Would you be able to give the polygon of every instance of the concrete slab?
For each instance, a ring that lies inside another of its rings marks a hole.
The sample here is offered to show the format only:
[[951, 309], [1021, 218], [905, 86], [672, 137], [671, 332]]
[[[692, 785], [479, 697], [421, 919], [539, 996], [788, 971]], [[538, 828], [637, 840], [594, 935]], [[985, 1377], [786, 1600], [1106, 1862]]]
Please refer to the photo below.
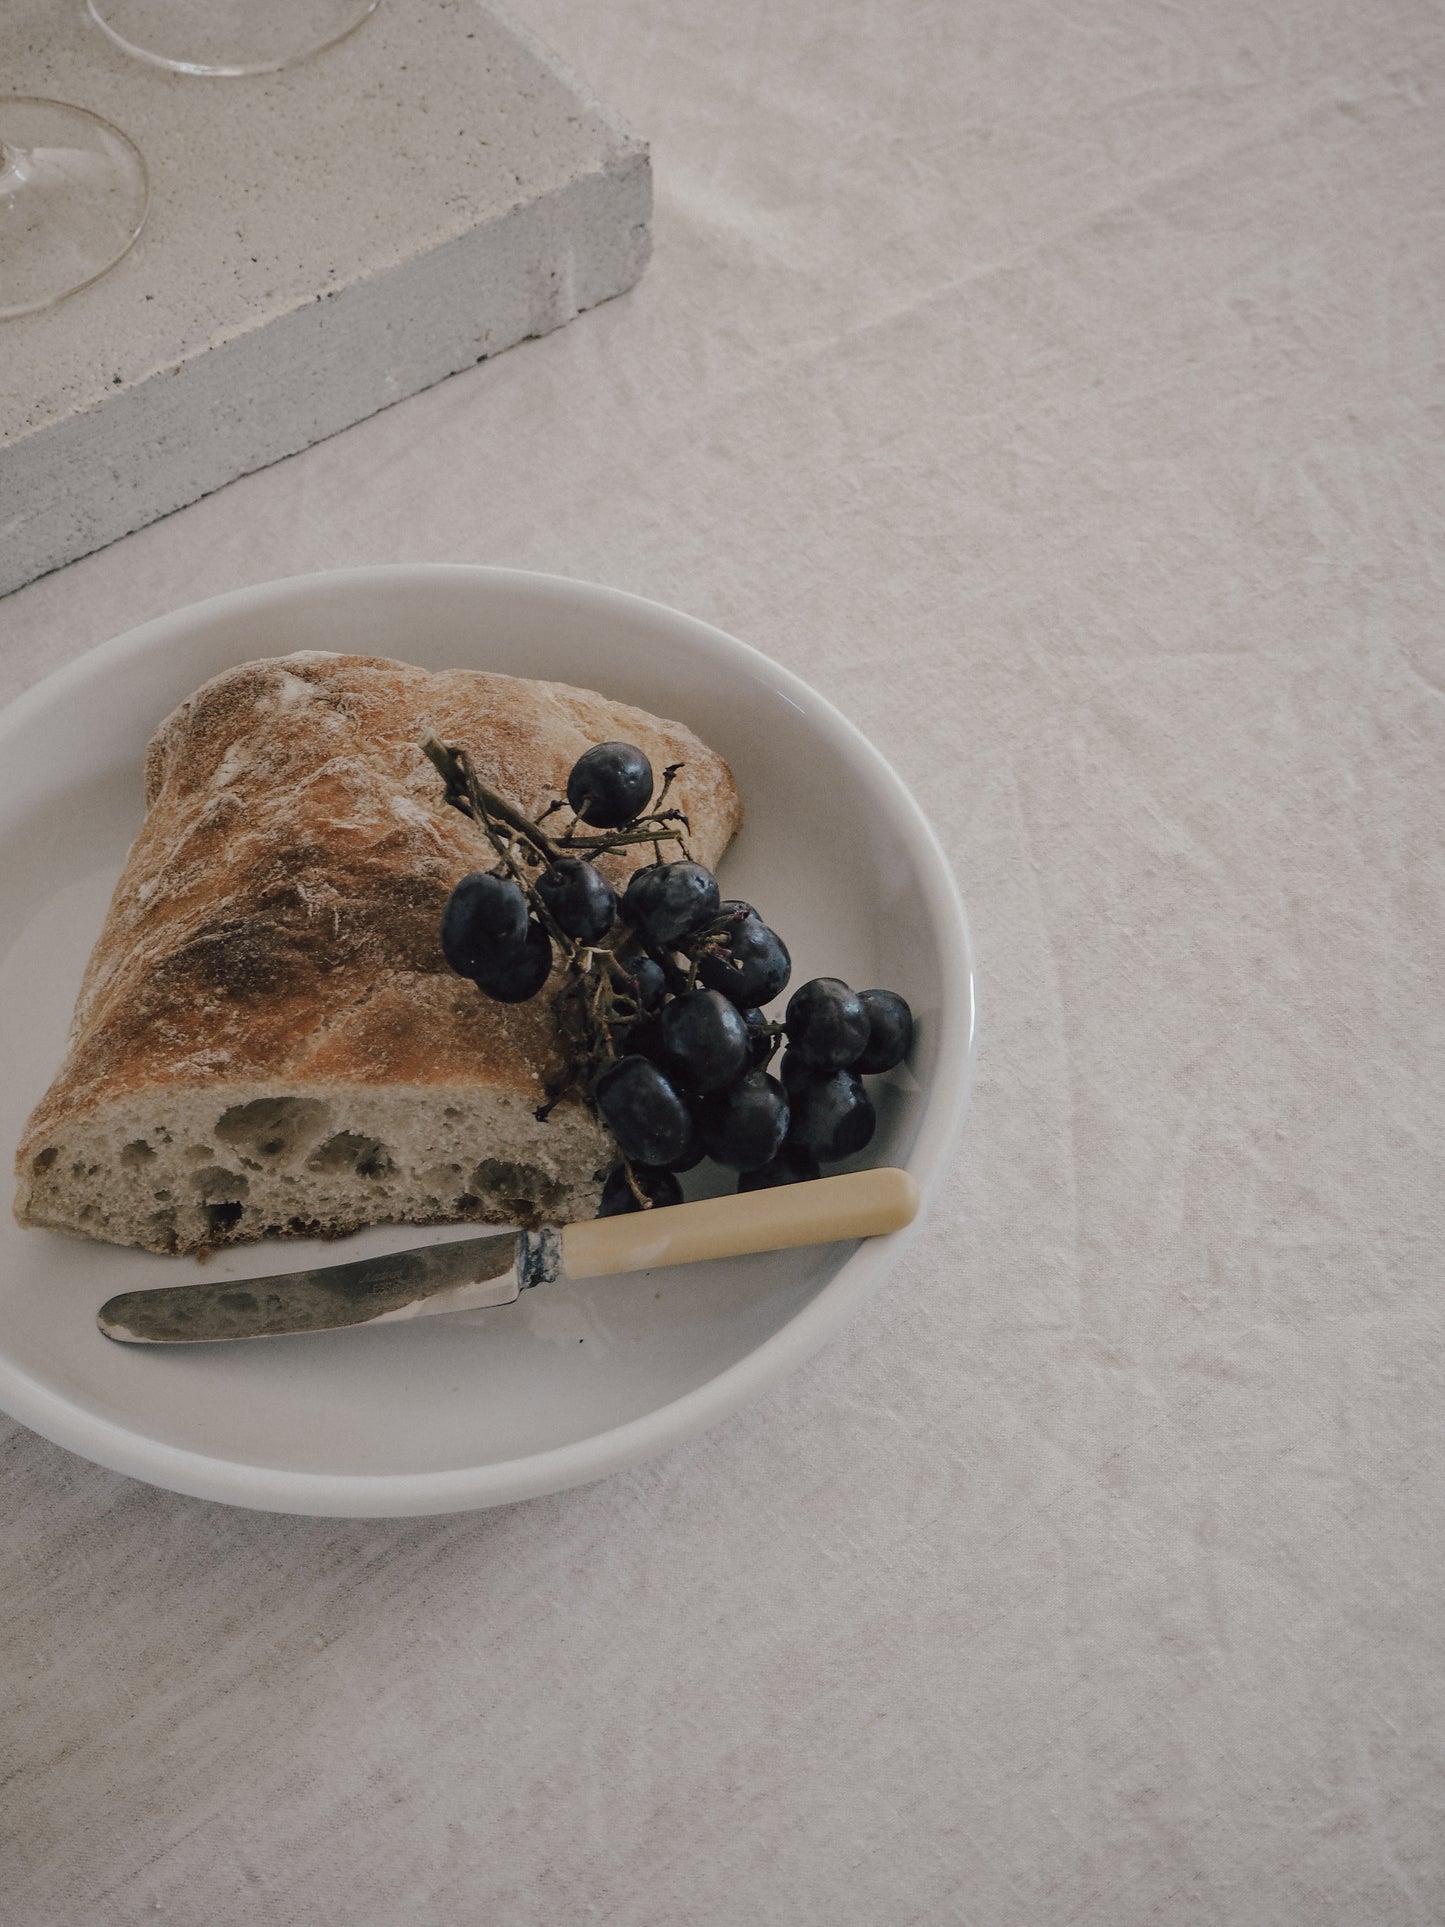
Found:
[[79, 1], [7, 0], [0, 92], [37, 93], [86, 105], [122, 127], [143, 151], [153, 183], [149, 222], [131, 252], [95, 285], [44, 313], [0, 322], [0, 594], [527, 337], [544, 333], [633, 284], [650, 252], [651, 183], [648, 151], [517, 25], [473, 0], [387, 0], [349, 39], [286, 72], [251, 78], [201, 80], [130, 60], [84, 19]]

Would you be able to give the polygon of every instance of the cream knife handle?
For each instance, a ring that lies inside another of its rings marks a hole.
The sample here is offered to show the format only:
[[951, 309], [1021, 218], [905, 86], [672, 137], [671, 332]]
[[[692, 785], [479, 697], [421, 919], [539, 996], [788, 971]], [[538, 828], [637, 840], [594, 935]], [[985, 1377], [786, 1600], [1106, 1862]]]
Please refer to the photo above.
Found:
[[874, 1236], [902, 1228], [916, 1216], [919, 1199], [915, 1180], [903, 1169], [883, 1168], [567, 1225], [561, 1234], [563, 1271], [578, 1279], [772, 1250]]

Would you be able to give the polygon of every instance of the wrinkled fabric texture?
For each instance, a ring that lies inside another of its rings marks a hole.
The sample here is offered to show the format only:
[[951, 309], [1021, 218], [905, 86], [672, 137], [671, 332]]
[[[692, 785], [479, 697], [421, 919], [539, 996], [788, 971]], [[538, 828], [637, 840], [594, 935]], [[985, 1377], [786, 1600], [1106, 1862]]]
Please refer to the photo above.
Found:
[[980, 954], [981, 1048], [974, 1106], [946, 1195], [886, 1289], [828, 1350], [731, 1423], [606, 1484], [485, 1515], [376, 1524], [252, 1516], [131, 1484], [0, 1421], [3, 1913], [19, 1923], [657, 1924], [1380, 1927], [1445, 1921], [1445, 1211], [1441, 1210], [1445, 480], [1445, 25], [1428, 0], [1027, 3], [524, 0], [517, 10], [654, 144], [656, 257], [636, 291], [0, 602], [0, 696], [128, 626], [204, 595], [291, 572], [382, 560], [479, 560], [590, 577], [675, 604], [735, 632], [800, 672], [868, 732], [924, 804], [960, 877]]

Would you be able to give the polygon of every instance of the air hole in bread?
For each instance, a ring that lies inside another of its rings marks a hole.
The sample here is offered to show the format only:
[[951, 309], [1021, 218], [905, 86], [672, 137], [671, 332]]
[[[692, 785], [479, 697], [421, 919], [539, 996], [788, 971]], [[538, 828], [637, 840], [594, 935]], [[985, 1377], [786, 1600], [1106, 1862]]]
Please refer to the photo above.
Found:
[[50, 1146], [39, 1152], [33, 1160], [32, 1168], [36, 1175], [42, 1174], [50, 1169], [59, 1155], [57, 1146]]
[[471, 1190], [492, 1197], [502, 1204], [512, 1218], [525, 1222], [540, 1212], [544, 1216], [555, 1209], [565, 1193], [564, 1188], [535, 1166], [495, 1158], [482, 1160], [477, 1166], [470, 1181]]
[[120, 1160], [123, 1167], [134, 1168], [155, 1158], [156, 1153], [150, 1144], [144, 1139], [134, 1139], [121, 1149]]
[[344, 1131], [335, 1134], [319, 1146], [307, 1160], [307, 1169], [314, 1172], [332, 1174], [353, 1173], [361, 1178], [379, 1180], [394, 1175], [395, 1166], [384, 1144], [378, 1139]]
[[449, 1194], [453, 1188], [450, 1180], [462, 1178], [462, 1165], [458, 1162], [429, 1165], [418, 1173], [418, 1181], [428, 1187], [429, 1194]]
[[314, 1099], [277, 1097], [257, 1099], [225, 1110], [215, 1125], [216, 1136], [224, 1143], [249, 1156], [270, 1161], [289, 1160], [302, 1145], [316, 1141], [326, 1130], [329, 1120], [326, 1106]]
[[243, 1215], [244, 1206], [238, 1199], [207, 1204], [206, 1215], [209, 1228], [213, 1234], [222, 1235], [234, 1230]]
[[[195, 1180], [197, 1196], [202, 1205], [239, 1203], [249, 1192], [249, 1181], [244, 1174], [232, 1172], [217, 1164], [197, 1172]], [[234, 1224], [237, 1220], [233, 1217], [230, 1222]]]

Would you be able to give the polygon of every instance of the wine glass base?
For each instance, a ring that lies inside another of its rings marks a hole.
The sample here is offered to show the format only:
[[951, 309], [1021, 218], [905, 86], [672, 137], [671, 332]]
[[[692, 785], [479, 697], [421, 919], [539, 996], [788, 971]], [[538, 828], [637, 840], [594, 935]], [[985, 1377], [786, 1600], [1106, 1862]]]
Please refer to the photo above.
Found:
[[124, 255], [142, 229], [149, 201], [148, 180], [140, 152], [116, 127], [86, 110], [46, 99], [0, 96], [0, 320], [45, 309], [96, 280]]
[[374, 10], [379, 0], [86, 0], [91, 18], [125, 52], [171, 70], [200, 75], [229, 76], [264, 73], [284, 68], [332, 44], [351, 32]]

